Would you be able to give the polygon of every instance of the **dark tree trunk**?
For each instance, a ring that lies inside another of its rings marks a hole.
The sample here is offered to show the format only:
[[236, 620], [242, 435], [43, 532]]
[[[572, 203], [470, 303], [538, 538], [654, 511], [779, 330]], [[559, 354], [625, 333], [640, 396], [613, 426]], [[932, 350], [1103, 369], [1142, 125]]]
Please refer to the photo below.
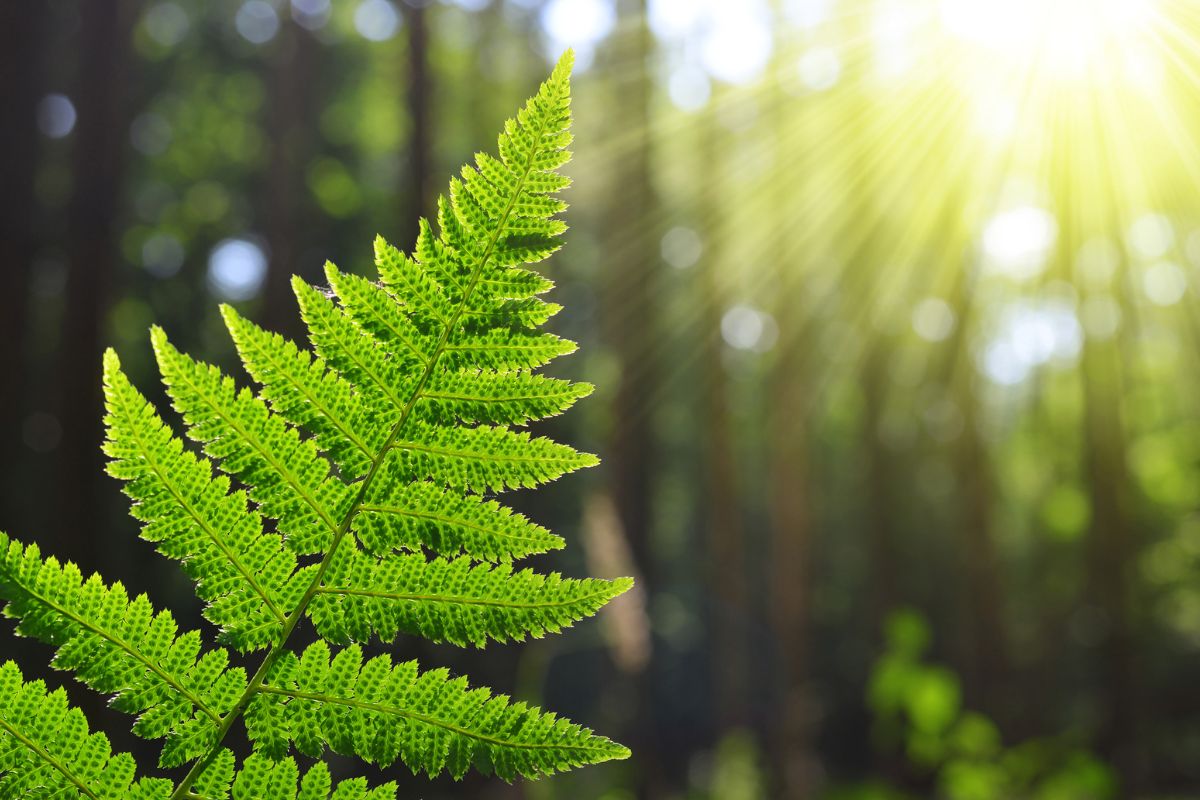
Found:
[[[767, 449], [769, 530], [767, 572], [770, 622], [777, 652], [772, 671], [759, 679], [779, 693], [777, 706], [768, 710], [767, 750], [771, 754], [777, 796], [787, 800], [811, 796], [814, 782], [814, 762], [811, 745], [807, 650], [810, 627], [809, 608], [812, 552], [808, 484], [805, 366], [806, 346], [804, 324], [797, 311], [802, 307], [804, 257], [794, 243], [797, 220], [793, 189], [804, 180], [808, 165], [803, 158], [813, 140], [806, 134], [812, 123], [805, 118], [795, 127], [794, 107], [782, 90], [783, 73], [790, 65], [778, 54], [786, 45], [780, 20], [771, 90], [771, 134], [777, 173], [772, 206], [773, 313], [778, 327], [777, 347], [767, 386]], [[776, 18], [783, 16], [782, 3], [774, 2]]]
[[[0, 292], [0, 371], [5, 385], [0, 392], [0, 463], [6, 471], [26, 458], [21, 432], [27, 408], [28, 373], [26, 349], [31, 267], [36, 248], [34, 186], [36, 155], [36, 107], [41, 89], [43, 13], [41, 4], [10, 3], [0, 4], [0, 108], [5, 109], [0, 116], [0, 268], [5, 280], [4, 292]], [[3, 494], [0, 498], [0, 529], [17, 529], [32, 521], [26, 517], [18, 518], [25, 487], [16, 479], [3, 481]]]
[[[433, 124], [431, 106], [433, 91], [429, 55], [429, 40], [427, 22], [427, 3], [422, 0], [410, 0], [404, 7], [408, 38], [407, 106], [410, 126], [407, 185], [403, 194], [406, 219], [413, 225], [419, 216], [429, 216], [433, 213], [432, 202], [434, 193], [432, 181], [433, 163], [432, 128]], [[415, 243], [415, 234], [409, 246]]]
[[[1091, 523], [1086, 544], [1086, 585], [1083, 600], [1098, 619], [1095, 656], [1102, 700], [1098, 739], [1099, 753], [1114, 765], [1122, 779], [1122, 795], [1136, 796], [1141, 788], [1141, 720], [1137, 673], [1134, 611], [1136, 600], [1134, 576], [1139, 555], [1133, 514], [1126, 431], [1121, 407], [1124, 394], [1122, 338], [1101, 341], [1085, 336], [1081, 356], [1083, 403], [1082, 435], [1084, 446], [1082, 470], [1091, 506]], [[1061, 275], [1072, 275], [1080, 245], [1101, 230], [1119, 230], [1116, 205], [1091, 218], [1083, 215], [1077, 194], [1088, 176], [1103, 172], [1104, 165], [1086, 160], [1086, 153], [1101, 152], [1113, 143], [1107, 141], [1104, 122], [1097, 113], [1089, 120], [1071, 120], [1053, 139], [1064, 144], [1055, 154], [1060, 184], [1054, 187], [1059, 227], [1058, 249]], [[1098, 145], [1081, 152], [1067, 144], [1084, 136]], [[1120, 269], [1116, 285], [1127, 288], [1132, 277]], [[1130, 304], [1126, 301], [1123, 318], [1132, 319]], [[1121, 335], [1129, 336], [1127, 324]]]
[[869, 613], [873, 633], [881, 636], [887, 615], [896, 607], [899, 597], [895, 576], [900, 568], [896, 543], [895, 510], [891, 489], [897, 479], [893, 456], [886, 446], [882, 424], [886, 408], [888, 379], [887, 368], [890, 357], [890, 349], [880, 342], [866, 356], [863, 363], [862, 384], [866, 403], [862, 446], [865, 451], [868, 513]]
[[117, 221], [121, 191], [121, 167], [130, 113], [127, 74], [132, 11], [122, 0], [91, 0], [81, 5], [81, 49], [74, 97], [78, 121], [72, 140], [74, 189], [67, 213], [67, 242], [68, 272], [58, 380], [62, 430], [59, 458], [57, 540], [50, 549], [93, 565], [106, 549], [99, 546], [97, 524], [102, 518], [99, 491], [103, 481], [101, 450], [102, 430], [101, 353], [103, 328], [111, 300], [110, 294], [118, 260]]
[[[610, 129], [615, 139], [633, 130], [639, 133], [614, 153], [610, 184], [611, 199], [604, 218], [609, 235], [601, 291], [601, 335], [620, 366], [611, 415], [613, 421], [603, 453], [616, 512], [650, 599], [658, 589], [660, 575], [651, 544], [653, 486], [659, 457], [651, 407], [660, 373], [655, 359], [658, 277], [657, 233], [652, 227], [654, 204], [651, 168], [649, 55], [654, 44], [646, 20], [646, 0], [618, 0], [617, 10], [623, 26], [609, 47], [609, 56], [619, 68], [612, 71]], [[680, 770], [659, 732], [657, 673], [653, 664], [635, 680], [636, 715], [630, 745], [641, 754], [640, 792], [644, 797], [661, 795], [667, 777]]]
[[271, 147], [264, 201], [264, 219], [269, 265], [263, 289], [262, 321], [266, 328], [298, 339], [303, 332], [290, 286], [291, 275], [299, 274], [318, 281], [317, 264], [300, 264], [311, 216], [304, 181], [304, 171], [312, 150], [312, 131], [316, 122], [312, 99], [316, 74], [317, 40], [289, 17], [283, 23], [270, 68], [268, 98], [266, 108], [266, 126]]
[[[954, 455], [963, 509], [964, 579], [968, 619], [965, 629], [967, 645], [965, 683], [970, 705], [999, 720], [1005, 720], [1008, 710], [1002, 702], [1002, 690], [1008, 671], [1007, 637], [1004, 624], [1001, 569], [995, 546], [992, 520], [993, 498], [993, 471], [980, 429], [979, 404], [973, 384], [975, 379], [969, 348], [964, 339], [958, 350], [961, 363], [952, 379], [955, 405], [962, 413], [962, 430], [957, 441]], [[963, 302], [957, 308], [968, 308]]]
[[[748, 644], [747, 560], [738, 483], [739, 479], [729, 403], [729, 383], [725, 365], [721, 329], [724, 301], [719, 272], [725, 265], [721, 249], [729, 232], [722, 229], [724, 185], [721, 174], [709, 173], [710, 183], [699, 196], [701, 225], [706, 237], [705, 255], [700, 262], [700, 355], [702, 370], [700, 429], [704, 431], [705, 489], [703, 503], [709, 558], [708, 584], [712, 595], [710, 650], [719, 732], [726, 733], [746, 726], [751, 722], [748, 710]], [[714, 108], [708, 109], [702, 122], [702, 161], [711, 170], [726, 162], [726, 151]]]

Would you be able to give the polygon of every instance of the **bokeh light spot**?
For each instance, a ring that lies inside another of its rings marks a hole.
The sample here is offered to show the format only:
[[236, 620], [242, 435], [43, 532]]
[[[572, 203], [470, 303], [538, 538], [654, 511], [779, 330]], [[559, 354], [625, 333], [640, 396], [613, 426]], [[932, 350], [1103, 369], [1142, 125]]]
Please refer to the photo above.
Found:
[[956, 317], [954, 312], [946, 301], [939, 298], [930, 297], [923, 300], [915, 306], [912, 315], [912, 326], [917, 335], [926, 341], [935, 342], [943, 341], [951, 335], [955, 325]]
[[130, 125], [130, 141], [134, 148], [144, 155], [151, 156], [159, 155], [165, 152], [171, 143], [173, 131], [170, 123], [160, 114], [153, 112], [145, 112], [137, 116]]
[[701, 69], [691, 66], [684, 66], [672, 72], [668, 81], [668, 93], [672, 102], [681, 110], [690, 112], [700, 110], [708, 103], [711, 93], [711, 85], [707, 74]]
[[184, 247], [178, 238], [168, 233], [159, 232], [148, 237], [142, 245], [141, 251], [143, 267], [151, 274], [159, 278], [169, 278], [178, 273], [184, 261], [185, 255]]
[[245, 39], [254, 44], [263, 44], [273, 39], [278, 32], [280, 23], [277, 12], [271, 5], [263, 0], [247, 0], [237, 11], [234, 22], [237, 32]]
[[354, 26], [358, 33], [364, 38], [370, 41], [377, 42], [387, 41], [395, 36], [401, 25], [401, 18], [395, 6], [387, 0], [364, 0], [356, 7], [354, 15]]
[[59, 93], [51, 93], [42, 98], [37, 107], [37, 122], [39, 130], [50, 138], [63, 138], [70, 134], [76, 124], [77, 116], [74, 105], [66, 95]]
[[721, 329], [722, 337], [729, 346], [735, 349], [762, 352], [769, 350], [775, 343], [778, 333], [775, 321], [769, 314], [746, 304], [736, 304], [727, 310], [721, 321]]
[[1146, 295], [1151, 302], [1160, 306], [1170, 306], [1181, 300], [1187, 288], [1187, 280], [1183, 270], [1178, 264], [1168, 261], [1160, 261], [1147, 268], [1142, 277], [1142, 287]]
[[842, 67], [841, 60], [832, 48], [820, 47], [807, 51], [800, 59], [797, 65], [797, 69], [800, 79], [804, 86], [813, 91], [824, 91], [834, 87], [840, 78]]
[[258, 294], [266, 277], [267, 259], [263, 249], [253, 241], [243, 238], [233, 238], [220, 241], [211, 251], [208, 264], [208, 285], [213, 294], [223, 300], [234, 302], [248, 300]]
[[1057, 227], [1054, 217], [1044, 209], [1030, 205], [1018, 207], [998, 213], [989, 220], [984, 229], [982, 243], [987, 265], [992, 271], [1004, 274], [1017, 280], [1026, 280], [1041, 274], [1046, 264], [1046, 258], [1057, 237]]
[[612, 3], [607, 0], [551, 0], [543, 8], [540, 16], [541, 26], [551, 41], [551, 51], [555, 54], [569, 47], [575, 49], [578, 63], [584, 68], [590, 63], [594, 46], [615, 28], [616, 16]]
[[1133, 253], [1146, 260], [1152, 260], [1165, 256], [1174, 244], [1174, 231], [1169, 219], [1160, 214], [1148, 213], [1137, 218], [1130, 226], [1127, 237], [1128, 246]]
[[291, 11], [293, 19], [300, 25], [309, 30], [318, 30], [324, 27], [329, 21], [332, 11], [330, 0], [291, 0]]
[[773, 42], [769, 21], [762, 9], [737, 5], [716, 7], [737, 9], [735, 14], [727, 11], [718, 13], [716, 8], [701, 43], [701, 61], [713, 77], [730, 84], [747, 84], [759, 77], [769, 62], [773, 47]]
[[661, 253], [663, 258], [668, 264], [677, 269], [686, 269], [696, 264], [699, 260], [703, 252], [703, 244], [698, 234], [690, 228], [679, 226], [670, 229], [661, 239]]
[[1082, 304], [1080, 311], [1080, 320], [1088, 337], [1097, 341], [1106, 341], [1116, 334], [1120, 326], [1122, 317], [1120, 306], [1112, 296], [1105, 294], [1088, 297]]
[[190, 21], [186, 10], [178, 3], [170, 1], [157, 3], [148, 8], [143, 17], [143, 24], [146, 34], [159, 45], [168, 48], [174, 47], [184, 40], [190, 27]]

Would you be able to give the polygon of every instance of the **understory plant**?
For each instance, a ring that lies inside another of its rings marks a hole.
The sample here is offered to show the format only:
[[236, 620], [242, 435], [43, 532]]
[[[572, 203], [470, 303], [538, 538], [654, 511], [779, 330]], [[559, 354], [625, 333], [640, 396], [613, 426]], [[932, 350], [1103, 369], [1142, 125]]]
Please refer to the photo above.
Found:
[[[144, 538], [183, 567], [204, 604], [204, 617], [217, 631], [214, 645], [138, 595], [0, 533], [0, 597], [18, 632], [56, 648], [52, 663], [136, 718], [133, 733], [162, 743], [158, 767], [178, 777], [151, 776], [127, 754], [114, 754], [104, 733], [94, 733], [62, 689], [27, 680], [12, 660], [0, 664], [0, 798], [206, 799], [394, 797], [392, 783], [370, 788], [363, 777], [335, 783], [322, 759], [328, 750], [385, 766], [400, 760], [414, 772], [461, 776], [474, 767], [511, 781], [628, 756], [628, 750], [576, 724], [416, 663], [363, 655], [364, 642], [392, 643], [402, 633], [462, 646], [538, 638], [594, 613], [631, 582], [565, 578], [512, 567], [514, 560], [563, 547], [563, 540], [492, 498], [508, 488], [532, 487], [597, 462], [593, 456], [516, 428], [566, 410], [592, 387], [536, 373], [576, 345], [539, 329], [560, 307], [540, 298], [553, 284], [528, 267], [558, 249], [565, 204], [555, 196], [570, 183], [558, 170], [569, 160], [570, 53], [499, 136], [497, 156], [479, 153], [438, 201], [436, 226], [423, 219], [411, 255], [376, 239], [377, 283], [326, 265], [327, 289], [292, 280], [313, 351], [264, 330], [227, 305], [220, 309], [254, 390], [177, 350], [159, 327], [150, 336], [163, 381], [192, 446], [185, 443], [127, 378], [111, 349], [104, 357], [108, 471], [124, 483]], [[239, 760], [229, 745], [236, 727], [254, 750]], [[294, 640], [309, 625], [318, 639], [301, 650]]]

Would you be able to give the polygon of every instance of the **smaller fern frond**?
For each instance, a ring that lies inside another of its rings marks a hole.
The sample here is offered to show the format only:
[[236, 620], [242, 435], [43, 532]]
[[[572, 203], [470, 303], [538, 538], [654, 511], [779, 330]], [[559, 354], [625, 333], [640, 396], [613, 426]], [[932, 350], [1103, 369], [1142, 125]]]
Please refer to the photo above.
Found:
[[507, 781], [520, 776], [533, 778], [588, 764], [629, 757], [627, 749], [566, 720], [482, 689], [471, 689], [464, 678], [451, 679], [444, 668], [421, 673], [414, 661], [394, 665], [388, 656], [378, 656], [365, 662], [357, 644], [340, 651], [331, 660], [328, 645], [317, 641], [299, 657], [287, 652], [273, 665], [246, 712], [247, 728], [258, 749], [268, 755], [284, 755], [291, 741], [301, 753], [317, 758], [326, 748], [385, 766], [401, 759], [413, 772], [423, 771], [432, 777], [444, 771], [459, 779], [473, 763], [481, 762]]
[[[357, 275], [342, 272], [328, 262], [325, 267], [325, 274], [330, 286], [338, 297], [346, 315], [363, 331], [388, 348], [394, 359], [423, 368], [428, 365], [429, 358], [437, 345], [406, 312], [405, 305], [385, 288]], [[297, 284], [297, 293], [306, 294], [304, 288]]]
[[494, 330], [483, 332], [465, 332], [459, 334], [445, 346], [440, 362], [449, 369], [458, 370], [473, 369], [490, 369], [496, 371], [530, 370], [542, 366], [559, 357], [573, 353], [577, 348], [576, 343], [548, 333], [537, 333], [526, 331], [513, 331]]
[[563, 539], [495, 501], [478, 496], [451, 491], [428, 481], [409, 482], [399, 463], [389, 460], [384, 465], [377, 480], [371, 486], [353, 521], [353, 530], [365, 548], [380, 556], [395, 548], [413, 551], [426, 549], [442, 555], [453, 556], [461, 553], [480, 560], [502, 562], [559, 549], [565, 546]]
[[[382, 282], [404, 300], [405, 311], [419, 322], [424, 322], [442, 329], [449, 324], [454, 314], [454, 304], [436, 280], [430, 276], [421, 263], [408, 257], [381, 236], [377, 236], [374, 243], [375, 263]], [[336, 277], [330, 280], [340, 297], [342, 293], [334, 282]]]
[[328, 454], [345, 476], [357, 476], [366, 472], [386, 433], [382, 426], [374, 424], [349, 383], [327, 368], [323, 361], [279, 335], [265, 330], [243, 318], [230, 305], [222, 305], [220, 310], [246, 370], [262, 386], [261, 395], [270, 405], [271, 409], [293, 425], [311, 431], [318, 448]]
[[321, 638], [340, 643], [367, 641], [373, 635], [390, 642], [400, 631], [461, 646], [484, 646], [489, 639], [499, 642], [514, 641], [556, 632], [593, 613], [632, 585], [628, 579], [613, 581], [594, 579], [565, 579], [555, 572], [545, 576], [526, 569], [515, 573], [509, 565], [472, 564], [470, 558], [427, 560], [423, 554], [397, 555], [378, 559], [359, 550], [346, 550], [331, 562], [330, 570], [308, 609], [311, 618]]
[[418, 407], [420, 418], [432, 423], [446, 425], [456, 422], [496, 425], [519, 425], [561, 414], [581, 399], [592, 393], [595, 387], [586, 383], [578, 383], [522, 372], [460, 372], [436, 372], [431, 378]]
[[594, 455], [577, 452], [572, 448], [543, 437], [533, 437], [527, 432], [515, 432], [502, 427], [442, 427], [413, 422], [393, 442], [395, 469], [408, 480], [432, 479], [451, 487], [477, 493], [496, 492], [520, 488], [532, 488], [567, 474], [600, 463]]
[[173, 788], [171, 782], [160, 779], [135, 779], [135, 761], [128, 753], [114, 754], [106, 735], [90, 733], [83, 712], [69, 705], [66, 694], [61, 688], [49, 693], [42, 681], [26, 682], [14, 662], [0, 663], [0, 798], [11, 800], [38, 798], [105, 800], [166, 800]]
[[217, 461], [220, 468], [249, 487], [249, 493], [263, 515], [275, 519], [289, 547], [299, 554], [321, 553], [327, 549], [351, 500], [350, 488], [330, 475], [330, 466], [312, 441], [302, 438], [248, 389], [238, 390], [233, 380], [222, 375], [217, 368], [195, 361], [172, 346], [161, 328], [152, 328], [152, 341], [167, 392], [189, 427], [188, 436], [203, 445], [206, 454]]
[[388, 782], [370, 790], [364, 778], [345, 780], [334, 785], [328, 767], [323, 763], [317, 763], [302, 774], [294, 759], [288, 757], [275, 761], [258, 754], [249, 755], [239, 768], [235, 768], [235, 758], [231, 751], [222, 749], [200, 776], [189, 793], [190, 800], [300, 800], [395, 800], [396, 790], [394, 782]]
[[399, 416], [411, 396], [418, 371], [413, 371], [411, 358], [428, 358], [418, 349], [390, 353], [372, 336], [367, 335], [340, 307], [324, 294], [300, 279], [294, 277], [293, 286], [314, 350], [356, 388], [369, 408], [382, 418]]
[[163, 766], [173, 766], [202, 752], [246, 686], [245, 672], [239, 668], [228, 669], [228, 652], [218, 647], [202, 653], [199, 632], [180, 633], [170, 612], [155, 611], [144, 594], [130, 600], [120, 583], [107, 587], [96, 574], [84, 581], [77, 567], [69, 562], [62, 566], [55, 558], [42, 559], [37, 545], [24, 546], [0, 534], [0, 598], [5, 599], [4, 616], [20, 620], [16, 631], [59, 648], [52, 663], [56, 668], [74, 671], [79, 681], [103, 694], [114, 695], [112, 705], [123, 712], [139, 715], [132, 731], [147, 739], [167, 738], [162, 757]]
[[277, 535], [264, 533], [260, 515], [248, 508], [245, 492], [230, 492], [227, 477], [213, 478], [211, 464], [189, 453], [121, 370], [117, 355], [110, 349], [104, 356], [104, 385], [108, 434], [104, 448], [110, 459], [108, 473], [127, 482], [125, 491], [135, 502], [131, 513], [145, 524], [141, 537], [155, 543], [160, 553], [181, 563], [186, 573], [196, 581], [198, 595], [208, 603], [204, 616], [222, 630], [222, 639], [244, 653], [268, 645], [277, 635], [306, 585], [305, 574], [296, 570], [297, 560]]

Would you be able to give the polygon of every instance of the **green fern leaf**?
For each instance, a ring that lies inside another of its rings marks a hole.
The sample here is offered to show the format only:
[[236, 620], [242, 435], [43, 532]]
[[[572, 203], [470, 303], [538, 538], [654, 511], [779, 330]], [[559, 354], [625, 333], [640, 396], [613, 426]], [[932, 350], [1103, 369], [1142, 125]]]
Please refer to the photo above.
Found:
[[482, 646], [490, 639], [501, 642], [556, 632], [593, 613], [632, 584], [628, 579], [620, 581], [563, 579], [559, 574], [541, 575], [527, 569], [514, 573], [510, 566], [473, 565], [469, 558], [427, 560], [423, 555], [402, 555], [378, 559], [360, 551], [344, 551], [350, 555], [337, 557], [308, 609], [319, 634], [325, 639], [341, 643], [368, 640], [372, 634], [387, 642], [401, 631], [461, 646], [471, 644]]
[[400, 759], [413, 770], [433, 776], [445, 771], [460, 778], [478, 757], [484, 759], [499, 776], [509, 781], [518, 776], [537, 777], [583, 765], [628, 756], [628, 750], [569, 722], [484, 690], [469, 688], [464, 678], [450, 679], [445, 669], [420, 673], [415, 661], [394, 665], [388, 656], [378, 656], [363, 663], [361, 650], [354, 644], [330, 658], [329, 648], [321, 641], [309, 647], [299, 659], [289, 653], [273, 667], [247, 711], [248, 727], [256, 716], [270, 718], [270, 728], [308, 756], [319, 757], [326, 747], [340, 754], [356, 756], [384, 766]]
[[571, 448], [542, 437], [532, 437], [528, 432], [514, 432], [502, 427], [443, 427], [412, 422], [394, 442], [392, 447], [395, 452], [391, 459], [394, 469], [409, 480], [431, 479], [455, 488], [478, 493], [503, 491], [507, 489], [532, 488], [579, 469], [598, 464], [596, 456], [576, 452]]
[[294, 425], [312, 431], [316, 445], [335, 462], [346, 476], [363, 475], [382, 442], [383, 430], [368, 414], [350, 384], [325, 366], [324, 362], [275, 333], [265, 331], [242, 317], [229, 305], [221, 305], [221, 311], [245, 368], [262, 387], [261, 394], [275, 412]]
[[[109, 473], [124, 482], [143, 536], [190, 575], [221, 640], [242, 653], [267, 650], [252, 675], [232, 666], [224, 648], [204, 650], [198, 632], [180, 633], [172, 617], [138, 597], [0, 535], [0, 595], [19, 632], [58, 648], [53, 662], [137, 717], [135, 733], [163, 741], [162, 766], [190, 765], [180, 782], [133, 780], [132, 760], [112, 754], [59, 693], [23, 681], [14, 666], [0, 667], [0, 797], [128, 797], [175, 800], [282, 798], [357, 800], [395, 796], [392, 784], [370, 789], [361, 778], [335, 785], [321, 763], [301, 775], [290, 750], [317, 757], [327, 749], [386, 765], [401, 759], [415, 772], [462, 774], [474, 763], [503, 777], [536, 776], [629, 755], [623, 747], [557, 717], [468, 686], [465, 679], [381, 657], [366, 661], [356, 643], [333, 655], [323, 640], [296, 656], [289, 648], [297, 626], [309, 619], [322, 639], [344, 644], [407, 633], [464, 646], [541, 637], [589, 616], [631, 584], [514, 570], [512, 560], [562, 547], [563, 540], [484, 494], [538, 485], [597, 462], [594, 456], [512, 428], [564, 412], [592, 388], [534, 372], [576, 346], [538, 329], [560, 307], [541, 298], [554, 284], [527, 267], [558, 249], [563, 203], [552, 195], [570, 183], [554, 171], [569, 159], [569, 54], [499, 137], [499, 158], [479, 153], [438, 203], [437, 227], [422, 219], [416, 248], [410, 256], [377, 238], [374, 251], [379, 283], [325, 266], [330, 292], [292, 281], [314, 353], [252, 324], [227, 305], [220, 310], [256, 392], [178, 351], [158, 327], [150, 337], [168, 395], [202, 454], [191, 453], [122, 372], [116, 354], [105, 353], [104, 372]], [[257, 752], [238, 767], [224, 740], [240, 721]]]
[[361, 542], [371, 552], [381, 555], [392, 549], [418, 550], [423, 548], [445, 555], [465, 554], [475, 559], [493, 562], [501, 562], [562, 548], [565, 544], [561, 538], [496, 502], [473, 495], [450, 491], [426, 481], [408, 481], [401, 471], [385, 466], [365, 497], [354, 519], [353, 529]]
[[282, 546], [281, 537], [263, 533], [260, 515], [247, 509], [244, 492], [230, 493], [227, 478], [213, 479], [210, 465], [186, 451], [149, 404], [122, 374], [117, 356], [110, 350], [104, 356], [104, 379], [108, 432], [105, 451], [110, 457], [109, 474], [129, 482], [125, 492], [134, 500], [133, 514], [144, 522], [142, 537], [157, 544], [160, 553], [180, 561], [188, 575], [196, 581], [198, 595], [209, 603], [204, 616], [222, 630], [223, 639], [241, 651], [259, 650], [275, 638], [307, 585], [305, 571], [297, 573], [295, 555]]
[[265, 402], [247, 390], [239, 391], [231, 380], [214, 367], [197, 362], [172, 347], [162, 328], [152, 330], [152, 341], [167, 391], [189, 427], [188, 436], [203, 444], [205, 453], [216, 460], [222, 470], [240, 479], [249, 489], [249, 496], [258, 503], [260, 512], [276, 520], [291, 549], [303, 554], [324, 552], [328, 548], [352, 499], [348, 487], [331, 476], [329, 467], [312, 441], [304, 440], [278, 416], [269, 411]]
[[36, 545], [23, 546], [0, 533], [0, 598], [5, 599], [4, 616], [20, 620], [17, 632], [57, 646], [53, 667], [74, 671], [81, 682], [99, 692], [114, 695], [112, 705], [120, 711], [140, 715], [132, 731], [147, 739], [167, 738], [161, 763], [170, 767], [202, 753], [215, 736], [222, 719], [245, 689], [247, 678], [241, 669], [227, 669], [229, 655], [219, 647], [200, 655], [201, 645], [197, 631], [179, 635], [177, 624], [168, 611], [155, 612], [145, 595], [130, 600], [121, 584], [106, 587], [96, 574], [85, 581], [75, 564], [60, 565], [55, 558], [43, 560]]
[[94, 800], [166, 800], [172, 790], [172, 783], [159, 779], [135, 779], [135, 762], [129, 754], [113, 754], [107, 736], [89, 733], [87, 722], [82, 712], [69, 706], [65, 692], [61, 689], [48, 693], [42, 681], [26, 683], [16, 665], [10, 661], [0, 663], [0, 800], [29, 800], [79, 798]]
[[396, 793], [395, 783], [390, 782], [369, 790], [366, 779], [358, 778], [340, 782], [335, 787], [328, 768], [324, 763], [316, 763], [302, 775], [295, 761], [291, 757], [275, 760], [256, 754], [248, 756], [239, 768], [235, 768], [235, 757], [230, 750], [221, 750], [197, 780], [190, 794], [193, 800], [322, 800], [378, 800], [394, 800]]
[[448, 371], [458, 371], [474, 368], [501, 371], [530, 370], [543, 366], [556, 358], [575, 352], [577, 344], [547, 333], [495, 330], [481, 333], [458, 332], [444, 347], [442, 359]]
[[519, 425], [560, 414], [593, 391], [591, 384], [578, 383], [521, 372], [441, 372], [432, 376], [418, 409], [421, 419], [435, 424], [448, 425], [457, 422], [499, 425]]

